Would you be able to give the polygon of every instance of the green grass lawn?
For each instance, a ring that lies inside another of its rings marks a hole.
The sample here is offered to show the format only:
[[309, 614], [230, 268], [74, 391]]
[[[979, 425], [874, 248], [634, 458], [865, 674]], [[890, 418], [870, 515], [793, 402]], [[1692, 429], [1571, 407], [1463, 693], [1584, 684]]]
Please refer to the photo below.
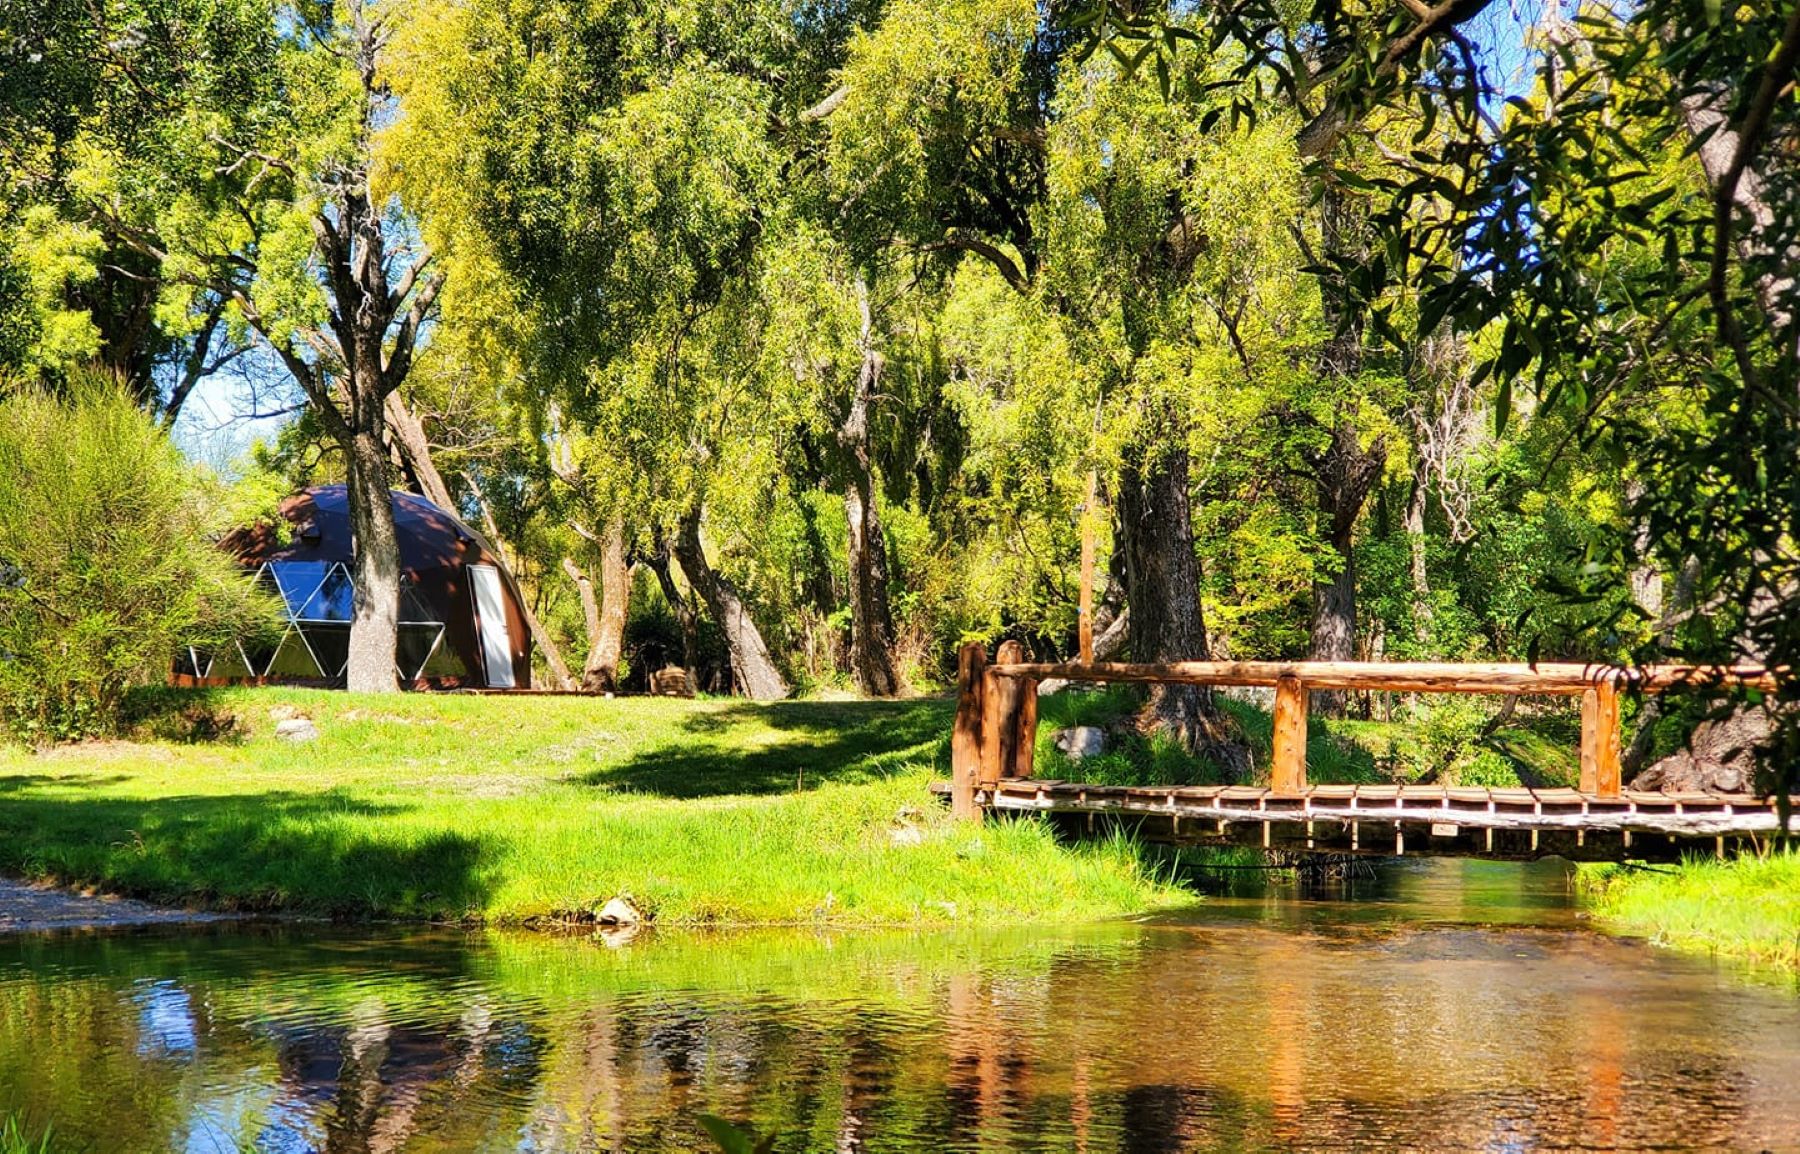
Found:
[[[153, 693], [142, 702], [139, 739], [38, 751], [0, 745], [0, 872], [78, 884], [165, 901], [338, 916], [515, 921], [583, 916], [614, 895], [626, 895], [664, 923], [935, 923], [1094, 919], [1178, 904], [1191, 896], [1158, 880], [1130, 843], [1061, 846], [1038, 821], [956, 825], [926, 791], [932, 776], [946, 776], [950, 701], [776, 703], [411, 694], [377, 697], [284, 688]], [[300, 712], [319, 724], [319, 740], [293, 745], [273, 737], [278, 714]]]
[[1762, 857], [1730, 860], [1696, 859], [1674, 868], [1643, 869], [1609, 866], [1583, 867], [1581, 882], [1594, 912], [1607, 925], [1650, 937], [1657, 942], [1692, 952], [1709, 952], [1759, 963], [1800, 969], [1800, 853], [1784, 852]]

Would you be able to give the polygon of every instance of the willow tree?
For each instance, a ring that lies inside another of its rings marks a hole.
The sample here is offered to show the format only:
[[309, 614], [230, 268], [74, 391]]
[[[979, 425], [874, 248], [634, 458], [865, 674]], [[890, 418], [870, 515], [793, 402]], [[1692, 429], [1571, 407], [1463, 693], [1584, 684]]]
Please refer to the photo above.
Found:
[[862, 691], [886, 695], [899, 689], [891, 651], [893, 624], [887, 596], [888, 566], [870, 440], [885, 359], [888, 311], [902, 298], [928, 258], [940, 261], [970, 254], [989, 263], [1023, 292], [1036, 265], [1030, 218], [1042, 186], [1041, 141], [1033, 138], [1031, 95], [1048, 77], [1030, 64], [1039, 57], [1040, 13], [1027, 0], [962, 0], [944, 5], [901, 0], [884, 8], [879, 22], [852, 38], [831, 90], [802, 116], [826, 131], [825, 170], [814, 204], [814, 222], [833, 237], [856, 316], [853, 354], [814, 363], [822, 404], [835, 424], [835, 457], [847, 514], [853, 673]]
[[[765, 6], [675, 13], [525, 6], [507, 9], [444, 8], [423, 15], [409, 32], [401, 85], [412, 122], [405, 129], [413, 180], [442, 187], [423, 226], [456, 252], [479, 253], [521, 319], [514, 330], [525, 387], [517, 393], [552, 440], [553, 463], [579, 488], [604, 473], [611, 505], [599, 519], [610, 539], [635, 525], [653, 566], [672, 558], [724, 630], [738, 684], [753, 697], [781, 697], [788, 688], [741, 593], [706, 550], [707, 513], [715, 485], [735, 484], [745, 451], [781, 420], [768, 412], [756, 345], [759, 241], [779, 199], [780, 152], [770, 135], [781, 116], [774, 80], [796, 32]], [[672, 609], [682, 600], [670, 584]]]

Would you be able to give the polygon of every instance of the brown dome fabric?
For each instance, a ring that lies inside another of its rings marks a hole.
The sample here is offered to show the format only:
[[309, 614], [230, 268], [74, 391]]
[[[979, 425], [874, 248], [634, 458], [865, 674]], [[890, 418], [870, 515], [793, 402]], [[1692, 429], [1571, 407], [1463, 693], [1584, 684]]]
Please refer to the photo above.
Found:
[[[402, 683], [418, 687], [529, 688], [530, 682], [529, 637], [515, 581], [486, 542], [459, 519], [415, 494], [392, 493], [402, 573], [398, 670]], [[354, 541], [344, 485], [314, 487], [284, 500], [280, 510], [290, 530], [285, 544], [267, 524], [229, 534], [223, 543], [286, 607], [287, 627], [274, 648], [254, 650], [240, 643], [231, 651], [210, 654], [191, 649], [178, 664], [175, 680], [186, 683], [272, 682], [342, 686], [354, 592]]]

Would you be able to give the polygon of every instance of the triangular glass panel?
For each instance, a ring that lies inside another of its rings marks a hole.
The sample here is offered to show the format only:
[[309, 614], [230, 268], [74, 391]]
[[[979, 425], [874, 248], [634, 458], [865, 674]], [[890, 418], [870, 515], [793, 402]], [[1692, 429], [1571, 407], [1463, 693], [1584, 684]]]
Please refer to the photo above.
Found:
[[291, 618], [302, 616], [302, 609], [320, 588], [335, 565], [325, 562], [305, 562], [284, 561], [271, 562], [269, 566]]
[[193, 646], [184, 647], [177, 659], [175, 668], [177, 675], [191, 677], [199, 679], [208, 677], [215, 662], [212, 652]]
[[441, 623], [441, 615], [430, 608], [412, 580], [409, 578], [402, 581], [401, 597], [399, 609], [399, 620], [404, 623]]
[[266, 675], [268, 667], [276, 652], [277, 645], [246, 643], [240, 641], [236, 648], [238, 657], [242, 660], [244, 672], [227, 674], [231, 676], [258, 677]]
[[240, 646], [235, 643], [221, 651], [213, 661], [209, 675], [216, 678], [232, 680], [243, 680], [254, 676]]
[[262, 592], [274, 597], [280, 597], [281, 593], [269, 565], [265, 563], [257, 568], [250, 577], [253, 584]]
[[411, 682], [421, 677], [442, 639], [444, 627], [437, 624], [408, 622], [399, 625], [396, 652], [396, 665], [398, 674], [403, 681]]
[[308, 622], [298, 627], [324, 675], [335, 680], [343, 675], [347, 665], [350, 631], [349, 624]]
[[348, 570], [341, 563], [332, 565], [317, 589], [303, 605], [297, 615], [301, 621], [350, 622], [354, 615], [354, 586]]
[[468, 681], [471, 677], [471, 671], [447, 634], [440, 641], [420, 673], [420, 679], [440, 679], [452, 681]]
[[265, 668], [264, 676], [280, 679], [317, 680], [324, 676], [306, 641], [296, 629], [290, 629], [284, 637]]

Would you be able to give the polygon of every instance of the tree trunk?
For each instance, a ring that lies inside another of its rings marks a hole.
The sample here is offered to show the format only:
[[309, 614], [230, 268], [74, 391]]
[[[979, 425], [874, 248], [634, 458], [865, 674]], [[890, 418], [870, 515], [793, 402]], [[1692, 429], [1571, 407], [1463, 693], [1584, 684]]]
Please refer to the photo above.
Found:
[[602, 542], [601, 575], [601, 595], [597, 597], [591, 580], [569, 557], [562, 558], [563, 568], [576, 585], [581, 602], [589, 648], [583, 670], [582, 686], [585, 691], [596, 693], [615, 693], [621, 691], [617, 671], [622, 654], [630, 588], [630, 570], [626, 557], [625, 531], [622, 519], [614, 518], [608, 521]]
[[699, 595], [723, 631], [729, 649], [735, 681], [745, 694], [755, 700], [778, 700], [788, 696], [789, 688], [774, 665], [766, 646], [732, 582], [712, 568], [705, 555], [699, 532], [700, 514], [696, 509], [683, 517], [672, 549], [690, 585]]
[[[1124, 556], [1129, 642], [1133, 659], [1141, 664], [1207, 659], [1208, 651], [1199, 589], [1200, 569], [1194, 543], [1188, 493], [1189, 463], [1186, 445], [1150, 449], [1150, 459], [1132, 458], [1122, 467], [1116, 509], [1119, 522], [1118, 541]], [[1189, 685], [1154, 685], [1140, 720], [1141, 727], [1171, 734], [1189, 750], [1216, 763], [1229, 781], [1243, 781], [1250, 769], [1249, 752], [1226, 717], [1218, 710], [1209, 688]]]
[[1422, 651], [1429, 652], [1432, 642], [1433, 612], [1427, 567], [1425, 518], [1427, 495], [1425, 468], [1421, 458], [1416, 466], [1405, 514], [1405, 528], [1409, 550], [1409, 567], [1412, 590], [1411, 607], [1415, 641]]
[[592, 579], [566, 554], [560, 561], [565, 573], [575, 585], [583, 614], [584, 629], [588, 645], [588, 653], [583, 672], [583, 689], [589, 692], [611, 692], [614, 688], [609, 685], [603, 686], [599, 658], [602, 630], [599, 601], [595, 593]]
[[600, 628], [597, 651], [589, 655], [588, 668], [602, 691], [616, 691], [618, 686], [618, 667], [623, 655], [624, 634], [627, 622], [631, 589], [631, 569], [627, 559], [627, 545], [624, 521], [620, 516], [608, 520], [601, 558], [601, 587]]
[[[1680, 111], [1689, 133], [1700, 143], [1696, 152], [1709, 189], [1717, 188], [1732, 165], [1740, 140], [1729, 119], [1730, 95], [1722, 91], [1710, 98], [1693, 94], [1680, 101]], [[1736, 231], [1736, 246], [1740, 260], [1749, 265], [1776, 255], [1762, 238], [1776, 231], [1776, 210], [1767, 199], [1762, 172], [1753, 164], [1744, 169], [1733, 192], [1733, 205], [1748, 221], [1750, 228]], [[1783, 273], [1767, 272], [1755, 277], [1754, 285], [1759, 305], [1775, 336], [1792, 338], [1794, 318], [1788, 303], [1793, 298], [1794, 274], [1790, 271]], [[1791, 249], [1769, 264], [1785, 270], [1800, 269], [1800, 253]]]
[[384, 403], [385, 419], [396, 448], [424, 498], [451, 515], [457, 515], [457, 506], [433, 459], [429, 440], [421, 423], [397, 390], [388, 395]]
[[654, 549], [646, 560], [656, 577], [666, 602], [676, 617], [682, 638], [684, 664], [692, 686], [698, 687], [697, 665], [699, 644], [698, 635], [698, 621], [691, 602], [676, 586], [670, 566], [670, 544], [660, 531], [655, 534]]
[[[399, 552], [388, 474], [388, 460], [378, 420], [365, 420], [354, 427], [347, 450], [349, 507], [354, 535], [354, 609], [346, 670], [346, 687], [353, 692], [393, 692], [399, 689], [395, 660], [400, 582]], [[379, 412], [374, 403], [351, 406], [353, 414]]]
[[[1354, 424], [1345, 418], [1333, 428], [1330, 446], [1312, 459], [1320, 510], [1327, 523], [1327, 538], [1338, 559], [1338, 568], [1328, 579], [1315, 582], [1311, 656], [1314, 660], [1346, 661], [1355, 659], [1356, 615], [1356, 580], [1354, 558], [1354, 531], [1358, 517], [1386, 462], [1385, 437], [1379, 437], [1366, 449], [1360, 448]], [[1314, 691], [1311, 706], [1323, 716], [1343, 716], [1348, 696], [1342, 691]]]
[[856, 284], [860, 321], [860, 364], [856, 383], [838, 439], [846, 477], [845, 498], [848, 528], [848, 563], [852, 617], [851, 666], [857, 689], [868, 696], [894, 697], [900, 690], [900, 680], [892, 659], [893, 626], [887, 591], [887, 558], [878, 509], [870, 450], [870, 412], [882, 368], [882, 358], [875, 341], [867, 284], [859, 275]]

